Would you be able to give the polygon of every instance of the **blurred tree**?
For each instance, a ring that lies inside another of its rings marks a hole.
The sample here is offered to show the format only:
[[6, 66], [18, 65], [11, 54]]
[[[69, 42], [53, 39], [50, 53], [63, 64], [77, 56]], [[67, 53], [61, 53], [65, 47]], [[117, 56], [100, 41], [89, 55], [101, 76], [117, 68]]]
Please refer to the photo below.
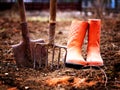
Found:
[[0, 0], [0, 2], [16, 2], [18, 0]]
[[[109, 4], [110, 6], [111, 0], [91, 0], [92, 6], [94, 9], [94, 13], [96, 14], [96, 18], [101, 18], [102, 20], [103, 16], [103, 13], [107, 13], [106, 8]], [[116, 1], [117, 1], [118, 0], [116, 0]]]

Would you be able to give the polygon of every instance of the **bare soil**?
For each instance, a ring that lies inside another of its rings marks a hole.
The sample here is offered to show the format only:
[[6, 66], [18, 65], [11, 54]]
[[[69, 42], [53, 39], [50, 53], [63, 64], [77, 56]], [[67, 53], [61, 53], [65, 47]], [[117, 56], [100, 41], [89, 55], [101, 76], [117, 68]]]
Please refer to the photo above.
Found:
[[[17, 68], [16, 64], [11, 46], [12, 45], [19, 43], [21, 39], [20, 20], [17, 18], [7, 18], [1, 15], [0, 20], [0, 90], [101, 90], [99, 89], [106, 90], [119, 90], [120, 88], [120, 36], [120, 31], [119, 33], [120, 27], [120, 20], [116, 20], [111, 18], [103, 20], [103, 24], [101, 32], [101, 54], [104, 61], [105, 67], [102, 68], [97, 70], [92, 68], [82, 69], [78, 70], [69, 68], [63, 68], [52, 70], [46, 69], [36, 70], [32, 68]], [[28, 28], [30, 31], [30, 35], [31, 39], [39, 39], [41, 38], [44, 39], [46, 43], [48, 40], [49, 21], [28, 21]], [[59, 21], [57, 22], [56, 31], [56, 35], [55, 42], [61, 45], [66, 45], [68, 38], [69, 28], [71, 21]], [[86, 56], [87, 36], [86, 38], [83, 47], [83, 53], [84, 57]]]

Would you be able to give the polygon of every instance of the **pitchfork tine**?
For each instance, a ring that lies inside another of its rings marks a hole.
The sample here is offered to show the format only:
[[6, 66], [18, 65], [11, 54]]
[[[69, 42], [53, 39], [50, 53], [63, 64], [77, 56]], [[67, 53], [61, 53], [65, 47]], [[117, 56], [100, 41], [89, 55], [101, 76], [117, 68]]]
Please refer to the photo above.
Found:
[[64, 63], [64, 65], [65, 65], [67, 53], [67, 48], [64, 46], [59, 46], [65, 50], [65, 53], [63, 54], [65, 54], [63, 59]]
[[52, 61], [51, 66], [52, 70], [53, 68], [54, 63], [53, 65], [54, 62], [54, 56], [55, 50], [55, 46], [53, 46], [52, 51]]
[[33, 57], [34, 61], [33, 66], [34, 70], [36, 67], [36, 63], [37, 59], [36, 56], [36, 52], [37, 44], [36, 43], [34, 47], [34, 51], [33, 55], [34, 53]]
[[[47, 59], [45, 61], [45, 68], [49, 67], [48, 66], [48, 56], [47, 54]], [[47, 53], [48, 55], [48, 48], [46, 48]]]
[[[34, 70], [36, 66], [36, 56], [35, 58], [36, 52], [35, 53], [36, 49], [34, 49], [34, 53], [32, 54], [34, 54], [33, 57], [34, 61], [33, 66]], [[34, 48], [36, 47], [36, 43], [35, 46]]]
[[58, 64], [57, 69], [59, 69], [59, 65], [61, 53], [61, 48], [59, 48], [58, 60]]
[[65, 49], [65, 53], [64, 62], [65, 65], [67, 53], [67, 48], [63, 48]]
[[39, 68], [41, 68], [41, 67], [42, 63], [41, 65], [42, 59], [42, 55], [41, 57], [42, 51], [42, 45], [40, 45], [40, 57], [39, 64]]

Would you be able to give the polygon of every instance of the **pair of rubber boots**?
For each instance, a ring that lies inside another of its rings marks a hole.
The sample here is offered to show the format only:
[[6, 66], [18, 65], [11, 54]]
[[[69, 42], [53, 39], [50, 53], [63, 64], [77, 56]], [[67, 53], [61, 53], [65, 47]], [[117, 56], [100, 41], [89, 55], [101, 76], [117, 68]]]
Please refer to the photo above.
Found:
[[[67, 44], [67, 55], [65, 65], [68, 67], [78, 68], [84, 66], [103, 66], [103, 61], [100, 54], [100, 40], [101, 24], [101, 20], [99, 19], [90, 19], [87, 21], [82, 21], [76, 20], [72, 21], [72, 23], [70, 27], [70, 33]], [[87, 53], [87, 57], [85, 61], [84, 58], [83, 58], [81, 50], [82, 50], [82, 46], [85, 36], [87, 29], [88, 31], [88, 38]]]

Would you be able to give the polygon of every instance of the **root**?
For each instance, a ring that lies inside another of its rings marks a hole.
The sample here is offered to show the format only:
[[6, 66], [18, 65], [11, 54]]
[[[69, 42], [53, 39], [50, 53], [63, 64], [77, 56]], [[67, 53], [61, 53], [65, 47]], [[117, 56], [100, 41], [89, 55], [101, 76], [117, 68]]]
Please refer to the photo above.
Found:
[[[106, 75], [104, 68], [103, 70], [100, 66], [96, 66], [98, 70], [100, 70], [103, 74], [105, 78], [104, 80], [105, 82], [104, 87], [105, 85], [106, 90], [107, 90], [107, 84], [108, 80], [107, 73]], [[90, 69], [91, 71], [93, 67], [91, 65]], [[92, 75], [91, 72], [90, 74]]]
[[105, 78], [105, 88], [107, 86], [108, 78], [105, 72], [105, 70], [100, 67], [98, 67], [103, 74], [104, 74]]

